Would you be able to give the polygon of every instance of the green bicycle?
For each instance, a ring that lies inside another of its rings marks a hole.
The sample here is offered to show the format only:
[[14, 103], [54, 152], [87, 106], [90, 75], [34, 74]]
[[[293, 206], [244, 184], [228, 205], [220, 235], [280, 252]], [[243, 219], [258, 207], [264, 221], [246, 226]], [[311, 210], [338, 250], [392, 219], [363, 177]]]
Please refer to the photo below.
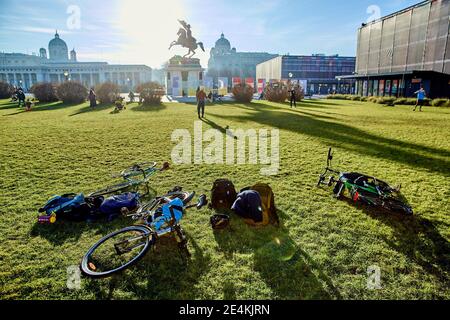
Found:
[[88, 195], [90, 197], [95, 197], [108, 195], [118, 193], [124, 192], [130, 190], [137, 191], [138, 187], [144, 184], [146, 188], [146, 193], [144, 194], [149, 194], [150, 190], [148, 183], [151, 177], [158, 173], [166, 170], [170, 167], [168, 162], [164, 162], [161, 168], [157, 168], [157, 162], [144, 162], [142, 163], [134, 164], [134, 165], [124, 170], [117, 175], [113, 175], [113, 178], [122, 178], [126, 181], [116, 184], [97, 190], [93, 192]]

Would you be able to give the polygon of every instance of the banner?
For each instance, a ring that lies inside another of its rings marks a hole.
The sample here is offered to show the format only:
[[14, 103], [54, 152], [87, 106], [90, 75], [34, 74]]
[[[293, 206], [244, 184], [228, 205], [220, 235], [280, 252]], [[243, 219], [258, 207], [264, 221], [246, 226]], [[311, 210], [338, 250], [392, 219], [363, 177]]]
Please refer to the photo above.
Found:
[[206, 77], [205, 76], [204, 81], [205, 92], [209, 92], [213, 90], [214, 84], [213, 78], [211, 77]]
[[232, 80], [232, 85], [234, 88], [237, 84], [241, 84], [241, 78], [239, 77], [233, 77]]
[[172, 95], [175, 96], [181, 96], [182, 94], [180, 86], [180, 80], [178, 76], [173, 76], [172, 79]]
[[254, 78], [246, 78], [246, 84], [247, 86], [251, 86], [253, 89], [255, 85], [254, 84]]
[[258, 79], [258, 94], [260, 94], [264, 91], [265, 87], [265, 79]]
[[228, 94], [228, 78], [226, 77], [219, 77], [218, 80], [218, 94], [220, 95], [224, 95]]

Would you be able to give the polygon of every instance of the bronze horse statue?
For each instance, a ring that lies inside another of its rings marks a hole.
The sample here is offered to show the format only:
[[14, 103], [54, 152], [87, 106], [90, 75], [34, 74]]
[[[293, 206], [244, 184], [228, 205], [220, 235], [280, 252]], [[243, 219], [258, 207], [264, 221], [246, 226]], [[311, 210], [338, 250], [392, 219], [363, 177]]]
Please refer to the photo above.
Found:
[[179, 22], [183, 27], [184, 28], [180, 28], [177, 34], [178, 36], [178, 40], [174, 41], [170, 44], [169, 50], [174, 46], [179, 45], [185, 48], [188, 48], [189, 50], [187, 54], [183, 56], [183, 58], [187, 58], [185, 57], [191, 58], [195, 55], [195, 51], [199, 46], [205, 53], [205, 50], [202, 42], [197, 42], [197, 40], [192, 36], [191, 27], [191, 26], [184, 21], [177, 20], [179, 21]]

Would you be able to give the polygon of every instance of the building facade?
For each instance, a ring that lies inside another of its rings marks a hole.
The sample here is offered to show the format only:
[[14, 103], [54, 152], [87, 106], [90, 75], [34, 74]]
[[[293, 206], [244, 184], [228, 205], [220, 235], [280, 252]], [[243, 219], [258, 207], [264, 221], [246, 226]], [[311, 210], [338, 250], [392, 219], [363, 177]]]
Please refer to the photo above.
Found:
[[260, 63], [276, 57], [277, 55], [261, 52], [237, 52], [236, 48], [232, 48], [229, 40], [225, 38], [224, 34], [221, 34], [221, 37], [216, 42], [210, 53], [210, 58], [208, 62], [208, 77], [212, 77], [217, 84], [217, 78], [228, 78], [228, 84], [231, 85], [233, 77], [246, 78], [251, 78], [255, 79], [256, 75], [256, 65]]
[[357, 80], [357, 94], [367, 96], [412, 96], [423, 85], [429, 97], [448, 97], [450, 93], [450, 54], [449, 21], [450, 0], [428, 0], [420, 3], [367, 24], [363, 24], [358, 31], [358, 40], [356, 74], [345, 77]]
[[297, 80], [307, 85], [304, 89], [306, 94], [327, 94], [331, 92], [351, 93], [355, 82], [351, 80], [343, 80], [336, 78], [342, 75], [347, 75], [355, 70], [356, 57], [327, 56], [319, 54], [309, 56], [279, 56], [270, 60], [257, 65], [256, 72], [256, 78], [265, 80], [267, 82], [285, 80]]
[[132, 89], [141, 83], [151, 81], [152, 71], [150, 67], [143, 65], [111, 65], [105, 62], [78, 62], [75, 48], [69, 54], [67, 44], [62, 40], [56, 31], [55, 37], [49, 42], [48, 49], [49, 57], [47, 57], [47, 50], [42, 47], [39, 51], [39, 56], [19, 53], [0, 53], [0, 81], [6, 82], [12, 85], [21, 87], [27, 90], [34, 84], [40, 82], [45, 82], [60, 83], [66, 81], [76, 81], [81, 83], [88, 87], [92, 87], [98, 84], [109, 81], [121, 86], [122, 91]]

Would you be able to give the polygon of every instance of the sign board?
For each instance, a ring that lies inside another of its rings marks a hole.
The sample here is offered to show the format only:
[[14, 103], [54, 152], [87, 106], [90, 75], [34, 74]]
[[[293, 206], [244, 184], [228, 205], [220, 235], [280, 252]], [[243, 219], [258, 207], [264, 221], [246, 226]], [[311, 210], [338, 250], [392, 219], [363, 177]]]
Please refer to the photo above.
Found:
[[257, 88], [259, 94], [260, 94], [264, 91], [265, 85], [265, 79], [258, 79], [258, 83]]
[[219, 77], [218, 80], [218, 91], [219, 95], [224, 95], [228, 94], [228, 78], [226, 77]]
[[234, 88], [237, 84], [241, 84], [241, 78], [239, 77], [233, 77], [232, 80], [232, 85]]
[[248, 86], [252, 86], [250, 87], [254, 88], [254, 78], [246, 78], [246, 85]]

